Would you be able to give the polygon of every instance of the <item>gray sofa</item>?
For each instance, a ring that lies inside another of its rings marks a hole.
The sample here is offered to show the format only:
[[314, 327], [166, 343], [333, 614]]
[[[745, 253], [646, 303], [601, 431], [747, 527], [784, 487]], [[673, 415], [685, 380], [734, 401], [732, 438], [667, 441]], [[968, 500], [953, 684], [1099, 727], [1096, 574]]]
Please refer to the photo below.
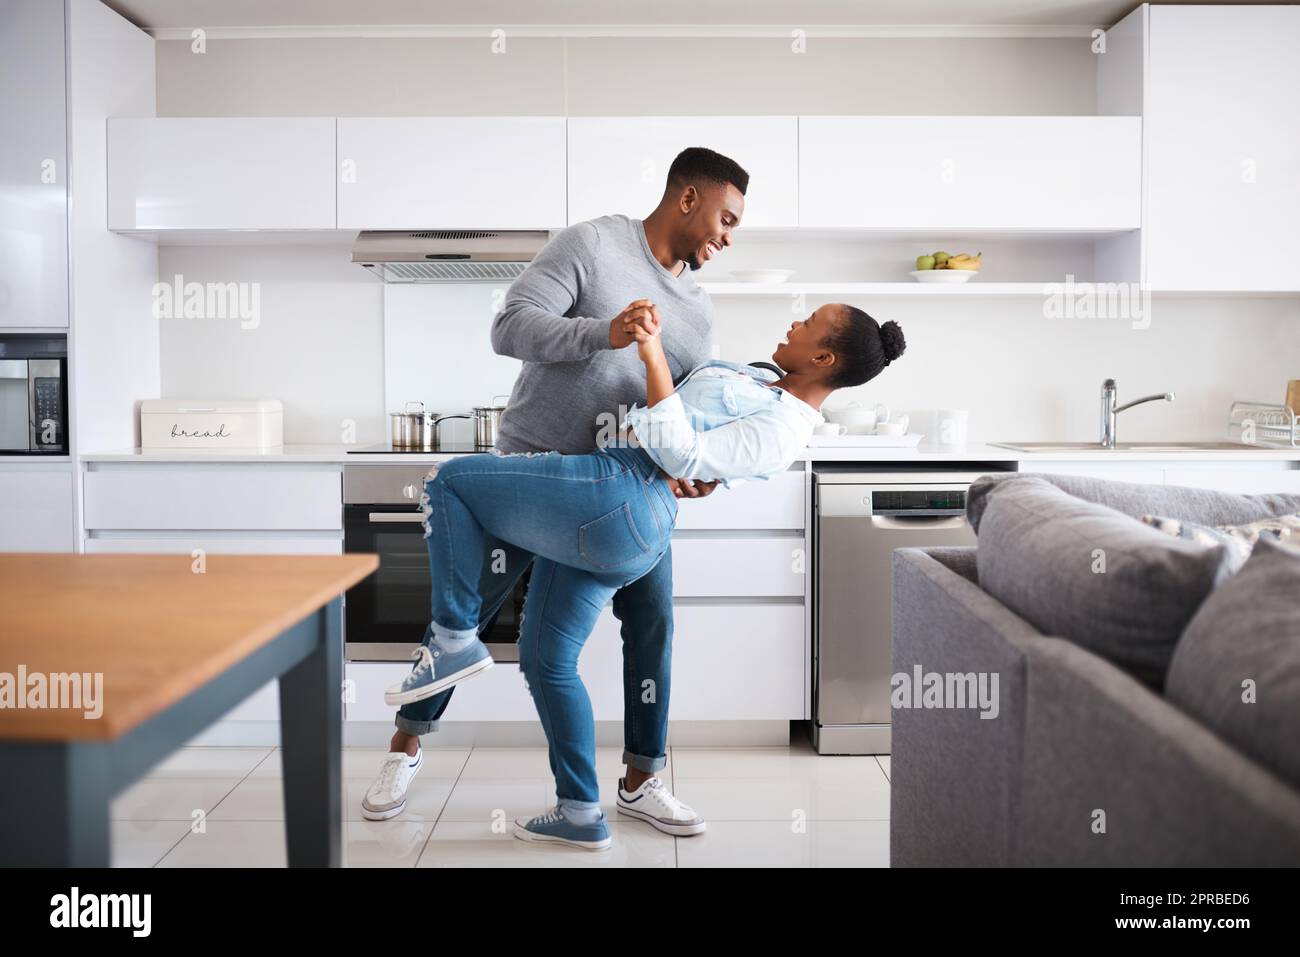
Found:
[[[893, 559], [893, 673], [998, 674], [998, 717], [989, 720], [970, 707], [893, 707], [891, 775], [891, 865], [896, 866], [1041, 866], [1046, 865], [1247, 866], [1300, 864], [1300, 789], [1293, 774], [1262, 761], [1171, 702], [1161, 685], [1162, 667], [1144, 678], [1074, 641], [1049, 636], [982, 588], [977, 548], [899, 548]], [[1148, 486], [1078, 477], [1038, 476], [1072, 498], [1136, 517], [1149, 512], [1212, 525], [1243, 523], [1300, 509], [1297, 495], [1244, 496], [1165, 486]], [[1297, 714], [1300, 637], [1294, 633], [1285, 663], [1288, 717]], [[970, 514], [974, 525], [1001, 483], [1024, 477], [988, 475], [972, 488]], [[1052, 601], [1068, 603], [1073, 593], [1067, 588]], [[1289, 745], [1300, 750], [1299, 725]], [[1148, 529], [1119, 516], [1120, 524]], [[1300, 589], [1285, 600], [1300, 603]]]

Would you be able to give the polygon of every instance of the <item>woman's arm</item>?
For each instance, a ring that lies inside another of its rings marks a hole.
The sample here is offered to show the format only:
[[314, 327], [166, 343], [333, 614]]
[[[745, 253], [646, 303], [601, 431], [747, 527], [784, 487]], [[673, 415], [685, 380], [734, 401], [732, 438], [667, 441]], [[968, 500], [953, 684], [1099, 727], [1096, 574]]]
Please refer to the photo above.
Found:
[[805, 446], [811, 426], [775, 408], [767, 408], [701, 433], [693, 428], [682, 401], [673, 388], [671, 373], [660, 341], [658, 308], [651, 307], [651, 316], [627, 327], [637, 340], [638, 355], [646, 366], [647, 406], [629, 411], [625, 419], [643, 445], [653, 448], [662, 466], [674, 477], [714, 481], [763, 477], [786, 469]]
[[671, 370], [664, 352], [660, 335], [660, 319], [657, 307], [652, 305], [649, 321], [631, 325], [637, 342], [638, 354], [646, 367], [647, 397], [646, 408], [653, 407], [674, 393]]

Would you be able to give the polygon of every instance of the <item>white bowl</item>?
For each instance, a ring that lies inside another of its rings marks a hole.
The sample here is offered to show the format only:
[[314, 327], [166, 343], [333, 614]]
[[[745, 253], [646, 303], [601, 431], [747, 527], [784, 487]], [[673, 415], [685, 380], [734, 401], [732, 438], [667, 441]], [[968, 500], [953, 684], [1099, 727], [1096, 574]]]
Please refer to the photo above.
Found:
[[731, 271], [730, 275], [739, 281], [753, 283], [777, 283], [784, 282], [794, 275], [795, 271], [787, 269], [754, 269], [748, 270]]
[[909, 273], [912, 277], [921, 282], [948, 283], [963, 283], [978, 274], [979, 270], [948, 269], [933, 269], [929, 270], [916, 270]]

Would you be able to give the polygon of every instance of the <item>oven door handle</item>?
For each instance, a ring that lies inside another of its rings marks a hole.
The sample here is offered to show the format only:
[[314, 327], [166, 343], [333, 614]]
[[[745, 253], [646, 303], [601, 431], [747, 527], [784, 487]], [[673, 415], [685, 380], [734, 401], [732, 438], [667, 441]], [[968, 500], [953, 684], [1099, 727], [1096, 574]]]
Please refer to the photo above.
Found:
[[424, 521], [423, 513], [399, 512], [370, 512], [367, 517], [371, 523], [415, 523]]

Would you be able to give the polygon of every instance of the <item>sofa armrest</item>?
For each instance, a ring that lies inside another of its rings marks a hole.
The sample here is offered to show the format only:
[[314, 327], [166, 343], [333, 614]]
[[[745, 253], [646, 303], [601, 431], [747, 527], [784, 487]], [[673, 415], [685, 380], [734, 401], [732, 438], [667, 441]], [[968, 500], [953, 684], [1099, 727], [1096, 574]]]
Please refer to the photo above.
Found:
[[893, 673], [913, 674], [917, 665], [925, 672], [998, 675], [997, 717], [981, 719], [979, 708], [892, 708], [891, 807], [891, 865], [896, 866], [985, 866], [1010, 864], [1011, 823], [1016, 810], [1023, 714], [1026, 646], [1039, 638], [1039, 632], [945, 563], [967, 561], [956, 549], [899, 548], [893, 555], [892, 609]]
[[973, 583], [978, 585], [977, 560], [977, 548], [973, 546], [943, 546], [926, 548], [922, 550], [930, 557], [946, 568]]
[[[1027, 648], [1027, 694], [1020, 806], [1013, 839], [1013, 861], [1016, 865], [1185, 866], [1293, 866], [1300, 858], [1300, 793], [1113, 665], [1063, 639], [1043, 637]], [[1105, 811], [1105, 833], [1093, 833], [1096, 811]]]

